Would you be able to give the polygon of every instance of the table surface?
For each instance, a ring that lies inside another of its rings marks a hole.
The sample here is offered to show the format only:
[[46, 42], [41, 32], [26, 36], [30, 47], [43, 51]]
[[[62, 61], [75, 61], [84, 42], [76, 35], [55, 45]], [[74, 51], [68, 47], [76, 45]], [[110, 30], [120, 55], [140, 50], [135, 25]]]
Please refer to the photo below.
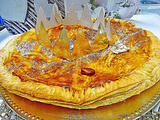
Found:
[[[160, 16], [158, 15], [135, 15], [131, 18], [131, 22], [132, 20], [136, 25], [137, 27], [145, 29], [150, 31], [156, 36], [160, 39]], [[22, 118], [13, 111], [7, 107], [7, 106], [3, 100], [3, 99], [0, 95], [0, 120], [8, 119], [11, 120], [23, 120]], [[4, 30], [0, 31], [0, 49], [3, 48], [4, 45], [11, 39], [16, 35], [14, 35], [10, 34], [6, 29], [2, 29]], [[156, 112], [158, 113], [156, 114], [160, 114], [160, 108], [159, 110], [160, 106], [160, 101], [151, 111], [146, 114], [152, 114]]]

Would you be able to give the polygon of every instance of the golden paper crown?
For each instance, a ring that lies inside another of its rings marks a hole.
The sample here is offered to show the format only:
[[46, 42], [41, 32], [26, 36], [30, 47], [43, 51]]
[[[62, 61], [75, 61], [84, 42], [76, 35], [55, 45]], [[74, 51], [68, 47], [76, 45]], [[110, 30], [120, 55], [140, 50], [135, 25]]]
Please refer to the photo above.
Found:
[[53, 5], [53, 13], [52, 11], [51, 16], [49, 22], [46, 17], [42, 8], [41, 6], [39, 9], [39, 14], [37, 20], [36, 29], [37, 33], [39, 31], [41, 20], [43, 23], [45, 28], [53, 27], [61, 24], [66, 25], [74, 25], [79, 24], [87, 27], [90, 28], [97, 30], [98, 30], [98, 27], [100, 23], [102, 24], [105, 29], [106, 32], [107, 34], [108, 39], [109, 39], [110, 31], [110, 20], [109, 18], [106, 26], [106, 29], [104, 26], [104, 12], [102, 8], [100, 11], [99, 16], [97, 16], [96, 21], [93, 23], [89, 7], [87, 6], [89, 5], [85, 5], [84, 8], [83, 12], [82, 13], [80, 18], [78, 18], [78, 16], [76, 12], [75, 5], [73, 4], [70, 6], [69, 11], [66, 15], [67, 16], [63, 19], [61, 16], [61, 14], [56, 3]]
[[[103, 9], [101, 9], [101, 10], [98, 17], [93, 22], [88, 5], [85, 5], [81, 16], [79, 19], [77, 14], [78, 13], [76, 13], [74, 4], [71, 5], [69, 11], [64, 19], [62, 19], [60, 11], [59, 12], [58, 7], [55, 3], [53, 6], [53, 12], [52, 12], [50, 20], [48, 21], [46, 17], [42, 8], [41, 6], [39, 10], [39, 15], [37, 19], [36, 30], [39, 41], [39, 44], [49, 49], [61, 57], [71, 60], [72, 58], [75, 59], [82, 56], [87, 54], [91, 52], [96, 52], [99, 50], [106, 48], [108, 45], [108, 41], [110, 38], [110, 19], [109, 17], [105, 28], [105, 21]], [[86, 40], [85, 35], [83, 30], [79, 28], [77, 31], [77, 35], [76, 42], [74, 45], [73, 55], [71, 56], [70, 50], [69, 47], [69, 43], [67, 35], [67, 32], [64, 26], [66, 25], [79, 25], [79, 27], [86, 27], [94, 30], [98, 32], [92, 37], [95, 37], [94, 44], [92, 45], [90, 45], [88, 40]], [[53, 27], [58, 26], [60, 25], [64, 27], [64, 29], [62, 29], [58, 39], [57, 40], [54, 46], [51, 46], [50, 40], [48, 34], [46, 30], [46, 28], [50, 28]], [[80, 45], [80, 44], [82, 44], [81, 49], [78, 49]], [[76, 51], [76, 55], [75, 56], [74, 51]], [[62, 48], [64, 49], [59, 49]], [[80, 53], [82, 54], [77, 54]], [[86, 43], [86, 47], [85, 45]]]

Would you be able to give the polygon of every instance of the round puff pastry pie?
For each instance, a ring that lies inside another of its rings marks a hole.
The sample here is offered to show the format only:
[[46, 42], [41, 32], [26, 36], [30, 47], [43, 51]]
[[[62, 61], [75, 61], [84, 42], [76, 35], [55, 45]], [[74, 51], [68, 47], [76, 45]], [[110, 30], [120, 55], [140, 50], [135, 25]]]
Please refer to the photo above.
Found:
[[[0, 81], [3, 87], [7, 89], [10, 92], [31, 100], [65, 107], [81, 109], [94, 108], [101, 106], [108, 105], [122, 101], [134, 95], [138, 94], [152, 86], [160, 79], [160, 42], [157, 37], [148, 31], [140, 28], [136, 28], [134, 22], [112, 19], [110, 21], [110, 39], [108, 39], [107, 34], [104, 30], [103, 26], [100, 23], [98, 30], [92, 29], [79, 24], [75, 25], [59, 25], [45, 29], [41, 21], [39, 33], [36, 33], [35, 28], [23, 34], [12, 39], [0, 52]], [[106, 18], [104, 24], [107, 24], [108, 20]]]

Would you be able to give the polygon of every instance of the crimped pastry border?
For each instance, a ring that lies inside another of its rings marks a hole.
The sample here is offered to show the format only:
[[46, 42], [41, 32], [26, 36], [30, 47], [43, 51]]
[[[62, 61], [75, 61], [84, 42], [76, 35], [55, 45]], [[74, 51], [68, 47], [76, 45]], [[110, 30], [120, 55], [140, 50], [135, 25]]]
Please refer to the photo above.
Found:
[[[160, 75], [160, 50], [158, 46], [160, 45], [160, 42], [157, 37], [154, 36], [151, 32], [147, 31], [147, 35], [151, 37], [152, 43], [151, 47], [152, 47], [151, 55], [149, 59], [146, 63], [144, 67], [138, 70], [134, 70], [131, 75], [128, 76], [123, 78], [116, 81], [113, 81], [109, 83], [105, 83], [103, 87], [89, 88], [84, 90], [78, 91], [73, 94], [73, 90], [72, 89], [68, 89], [57, 86], [46, 85], [41, 83], [27, 82], [21, 82], [21, 80], [17, 77], [12, 75], [12, 71], [8, 72], [4, 65], [3, 67], [4, 57], [7, 56], [14, 49], [19, 38], [16, 37], [11, 40], [0, 52], [0, 81], [3, 87], [7, 89], [8, 91], [29, 99], [34, 101], [38, 101], [46, 103], [65, 107], [74, 108], [80, 109], [95, 108], [99, 106], [107, 105], [121, 101], [122, 101], [134, 95], [136, 95], [148, 88], [152, 86], [158, 81], [159, 81]], [[29, 35], [30, 34], [35, 31], [33, 29], [29, 31]]]

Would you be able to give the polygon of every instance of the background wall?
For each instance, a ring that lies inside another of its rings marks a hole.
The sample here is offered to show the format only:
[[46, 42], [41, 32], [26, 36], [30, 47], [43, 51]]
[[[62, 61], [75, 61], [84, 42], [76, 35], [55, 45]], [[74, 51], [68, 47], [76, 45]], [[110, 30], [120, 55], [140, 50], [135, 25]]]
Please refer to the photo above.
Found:
[[[75, 4], [76, 8], [77, 11], [81, 11], [79, 13], [83, 10], [82, 5], [83, 5], [89, 2], [91, 0], [1, 0], [0, 3], [0, 14], [3, 19], [7, 29], [10, 32], [13, 34], [19, 34], [24, 32], [30, 29], [31, 28], [35, 27], [37, 17], [38, 13], [39, 6], [42, 6], [46, 15], [48, 19], [50, 18], [50, 14], [52, 11], [52, 7], [55, 2], [58, 6], [61, 12], [63, 19], [65, 16], [65, 12], [67, 12], [69, 8], [69, 6], [73, 3]], [[141, 0], [140, 2], [139, 9], [140, 7], [140, 12], [138, 11], [136, 12], [131, 9], [130, 14], [127, 10], [128, 15], [129, 13], [131, 16], [125, 16], [119, 13], [118, 13], [122, 20], [123, 19], [130, 19], [130, 18], [132, 15], [131, 14], [156, 14], [160, 15], [160, 0]], [[105, 7], [105, 11], [106, 13], [109, 11], [116, 11], [115, 2], [118, 3], [126, 1], [127, 0], [95, 0], [95, 2], [99, 4], [101, 7]], [[95, 17], [99, 13], [100, 9], [96, 9], [95, 11], [91, 11], [93, 16]], [[139, 0], [129, 0], [128, 1], [136, 2]], [[121, 13], [126, 13], [122, 11]]]

